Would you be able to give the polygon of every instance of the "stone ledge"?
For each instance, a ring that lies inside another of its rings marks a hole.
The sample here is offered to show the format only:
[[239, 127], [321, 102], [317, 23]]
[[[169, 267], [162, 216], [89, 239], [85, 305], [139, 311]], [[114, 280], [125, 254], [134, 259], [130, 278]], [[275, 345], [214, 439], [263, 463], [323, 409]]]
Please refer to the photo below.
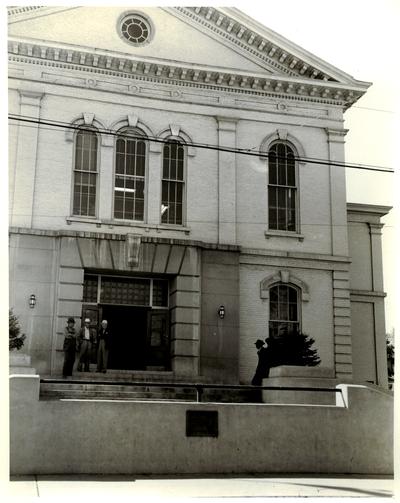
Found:
[[333, 368], [323, 367], [296, 366], [282, 365], [282, 366], [270, 368], [269, 378], [278, 377], [292, 377], [319, 378], [335, 378], [335, 371]]

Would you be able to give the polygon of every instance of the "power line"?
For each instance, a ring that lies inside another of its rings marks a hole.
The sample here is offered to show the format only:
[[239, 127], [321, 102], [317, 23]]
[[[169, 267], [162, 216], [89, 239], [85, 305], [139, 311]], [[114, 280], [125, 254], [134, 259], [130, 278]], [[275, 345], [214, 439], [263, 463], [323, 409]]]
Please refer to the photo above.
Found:
[[[117, 132], [102, 128], [96, 128], [77, 126], [60, 121], [52, 120], [43, 120], [30, 117], [13, 114], [9, 114], [8, 119], [29, 124], [35, 124], [47, 126], [51, 128], [56, 128], [67, 129], [77, 131], [96, 132], [120, 138], [145, 140], [157, 143], [166, 144], [176, 143], [176, 140], [158, 138], [145, 135], [136, 135], [131, 133]], [[395, 172], [391, 168], [373, 165], [364, 165], [353, 163], [348, 163], [337, 161], [331, 161], [322, 159], [294, 156], [290, 159], [300, 162], [330, 166], [342, 167], [352, 169], [357, 169], [391, 173]], [[271, 155], [265, 152], [257, 151], [253, 149], [243, 149], [191, 142], [184, 143], [189, 146], [211, 150], [238, 154], [259, 157], [267, 159], [272, 158], [286, 160], [289, 158], [284, 156]]]
[[379, 112], [391, 114], [394, 114], [397, 113], [391, 110], [387, 110], [374, 108], [359, 106], [358, 106], [353, 105], [351, 108], [353, 109], [354, 108], [364, 110]]

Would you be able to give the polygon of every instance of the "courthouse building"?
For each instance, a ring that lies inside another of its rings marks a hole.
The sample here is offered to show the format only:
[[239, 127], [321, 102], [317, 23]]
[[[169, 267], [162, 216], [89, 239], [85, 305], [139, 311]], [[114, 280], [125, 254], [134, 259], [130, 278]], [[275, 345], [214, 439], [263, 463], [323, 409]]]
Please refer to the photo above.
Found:
[[387, 387], [387, 377], [381, 245], [381, 218], [389, 211], [388, 207], [346, 203], [343, 113], [365, 93], [370, 84], [356, 80], [233, 8], [187, 7], [30, 7], [9, 7], [9, 188], [10, 304], [27, 337], [24, 347], [39, 374], [61, 375], [63, 332], [68, 317], [75, 317], [77, 329], [86, 316], [95, 328], [106, 317], [112, 336], [108, 368], [143, 373], [167, 372], [170, 376], [227, 383], [250, 383], [257, 359], [254, 341], [295, 328], [314, 338], [322, 366], [331, 369], [340, 382], [370, 382]]

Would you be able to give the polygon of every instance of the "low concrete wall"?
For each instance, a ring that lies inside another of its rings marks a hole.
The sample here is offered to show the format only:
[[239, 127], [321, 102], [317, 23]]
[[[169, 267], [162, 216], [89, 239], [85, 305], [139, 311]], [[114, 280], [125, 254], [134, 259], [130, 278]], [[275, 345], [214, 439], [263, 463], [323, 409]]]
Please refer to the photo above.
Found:
[[[283, 405], [271, 404], [240, 404], [165, 402], [87, 401], [70, 400], [60, 401], [39, 401], [39, 376], [10, 375], [10, 435], [10, 466], [12, 474], [63, 474], [67, 473], [108, 474], [261, 473], [354, 473], [393, 474], [393, 399], [390, 395], [361, 386], [341, 385], [342, 392], [337, 406]], [[218, 437], [186, 437], [186, 412], [188, 411], [218, 411]]]
[[[262, 386], [276, 386], [306, 388], [308, 387], [319, 388], [335, 388], [339, 382], [335, 377], [335, 370], [331, 368], [320, 367], [294, 366], [283, 365], [278, 367], [271, 368], [268, 378], [263, 379]], [[301, 390], [287, 391], [262, 390], [263, 403], [290, 404], [334, 405], [336, 402], [336, 393], [331, 392], [311, 391], [304, 391]]]

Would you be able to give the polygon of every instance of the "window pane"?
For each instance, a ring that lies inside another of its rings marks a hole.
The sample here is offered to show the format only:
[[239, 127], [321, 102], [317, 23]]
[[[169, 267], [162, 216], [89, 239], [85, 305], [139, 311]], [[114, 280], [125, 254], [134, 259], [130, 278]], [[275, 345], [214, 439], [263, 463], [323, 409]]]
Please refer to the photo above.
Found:
[[275, 320], [279, 319], [278, 312], [278, 303], [276, 302], [272, 302], [271, 300], [270, 305], [270, 320]]
[[278, 229], [277, 218], [277, 210], [274, 208], [269, 208], [269, 228], [272, 229]]
[[280, 230], [286, 230], [286, 210], [284, 209], [278, 209], [277, 211], [277, 215], [278, 219], [277, 228]]
[[276, 184], [277, 182], [277, 166], [276, 155], [274, 151], [270, 151], [269, 156], [269, 183], [272, 184]]
[[278, 208], [283, 209], [287, 208], [286, 207], [286, 189], [282, 188], [277, 188], [278, 202]]
[[277, 189], [274, 187], [269, 187], [269, 206], [275, 208], [277, 205]]
[[295, 186], [295, 169], [294, 162], [292, 165], [288, 165], [287, 174], [288, 174], [287, 185], [290, 186]]
[[168, 281], [160, 280], [153, 280], [153, 306], [162, 307], [168, 307]]

